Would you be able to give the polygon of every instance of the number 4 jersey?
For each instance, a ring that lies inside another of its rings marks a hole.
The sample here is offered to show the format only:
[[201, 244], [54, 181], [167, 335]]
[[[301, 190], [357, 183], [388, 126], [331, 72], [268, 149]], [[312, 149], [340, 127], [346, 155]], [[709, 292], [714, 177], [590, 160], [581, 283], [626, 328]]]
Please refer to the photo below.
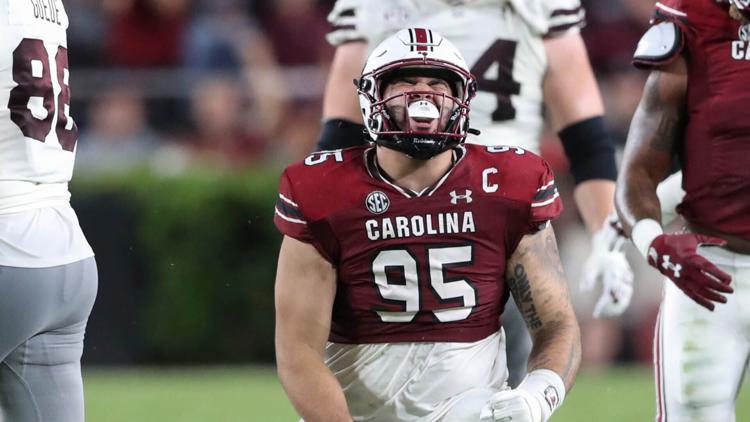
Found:
[[503, 280], [507, 261], [524, 235], [537, 230], [560, 213], [562, 206], [550, 168], [540, 157], [519, 148], [466, 145], [454, 149], [454, 165], [437, 183], [421, 192], [414, 192], [397, 186], [378, 167], [375, 147], [362, 147], [315, 153], [302, 162], [288, 167], [281, 177], [279, 197], [274, 222], [283, 234], [311, 244], [337, 268], [338, 283], [332, 318], [330, 341], [349, 344], [399, 342], [470, 342], [482, 339], [499, 330], [499, 321], [508, 293]]
[[371, 49], [393, 33], [405, 27], [423, 27], [435, 30], [454, 43], [466, 60], [478, 82], [478, 93], [472, 101], [471, 126], [481, 130], [481, 136], [469, 135], [467, 142], [488, 145], [508, 144], [522, 147], [538, 153], [540, 136], [543, 128], [543, 81], [547, 68], [547, 59], [543, 41], [544, 37], [559, 36], [583, 27], [585, 14], [578, 0], [338, 0], [328, 18], [333, 27], [327, 38], [334, 45], [355, 41], [366, 41]]
[[76, 216], [69, 204], [68, 182], [71, 178], [74, 162], [74, 149], [77, 138], [77, 129], [69, 110], [70, 98], [66, 33], [68, 19], [61, 0], [0, 0], [0, 265], [23, 267], [44, 267], [67, 264], [94, 255], [80, 229]]

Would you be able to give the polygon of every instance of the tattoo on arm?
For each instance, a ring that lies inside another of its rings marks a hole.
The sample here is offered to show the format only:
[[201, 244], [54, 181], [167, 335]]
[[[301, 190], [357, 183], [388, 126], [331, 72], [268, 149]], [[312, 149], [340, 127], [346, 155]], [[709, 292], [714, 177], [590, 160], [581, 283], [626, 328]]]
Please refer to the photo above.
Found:
[[[559, 253], [554, 232], [550, 232], [549, 234], [544, 234], [544, 239], [545, 243], [544, 248], [544, 254], [543, 258], [546, 262], [554, 264], [555, 278], [557, 282], [567, 286], [563, 268], [559, 257]], [[566, 293], [567, 295], [567, 288]]]
[[561, 373], [561, 378], [565, 381], [566, 385], [572, 384], [572, 378], [575, 374], [577, 372], [580, 361], [581, 350], [580, 349], [580, 343], [576, 341], [571, 341], [569, 356], [562, 374]]
[[556, 371], [563, 379], [568, 387], [572, 386], [580, 361], [580, 335], [572, 308], [563, 268], [559, 256], [552, 227], [538, 233], [526, 235], [509, 261], [505, 277], [507, 286], [510, 290], [525, 320], [534, 340], [534, 344], [529, 363], [529, 369], [547, 368]]
[[643, 96], [635, 113], [631, 123], [620, 173], [617, 183], [616, 200], [617, 209], [626, 232], [629, 236], [633, 224], [643, 218], [661, 219], [660, 203], [656, 194], [656, 187], [668, 173], [673, 158], [680, 148], [683, 138], [683, 132], [688, 118], [686, 106], [687, 84], [687, 72], [684, 59], [680, 58], [663, 69], [651, 72], [644, 87]]
[[545, 262], [547, 270], [551, 270], [549, 279], [562, 286], [565, 293], [562, 299], [568, 300], [568, 293], [563, 268], [559, 259], [559, 255], [553, 231], [549, 228], [543, 231], [532, 235], [532, 241], [519, 246], [515, 254], [518, 259], [514, 260], [506, 278], [507, 285], [512, 293], [518, 307], [530, 330], [534, 331], [542, 328], [545, 324], [539, 313], [539, 306], [549, 306], [551, 298], [543, 292], [534, 293], [531, 287], [528, 272], [522, 261], [534, 262], [538, 261]]
[[683, 117], [683, 110], [679, 103], [675, 103], [674, 82], [668, 82], [663, 76], [662, 72], [653, 72], [648, 81], [644, 90], [643, 112], [645, 117], [641, 119], [645, 122], [652, 120], [654, 126], [648, 140], [650, 147], [660, 152], [673, 153], [679, 138]]
[[519, 309], [531, 330], [535, 330], [541, 328], [543, 324], [538, 315], [531, 292], [528, 277], [525, 268], [520, 264], [516, 264], [513, 270], [513, 274], [507, 280], [509, 288], [513, 294]]
[[657, 128], [651, 140], [650, 144], [652, 148], [660, 151], [669, 152], [673, 151], [678, 132], [678, 129], [680, 122], [679, 116], [669, 115], [671, 114], [664, 114], [660, 120]]

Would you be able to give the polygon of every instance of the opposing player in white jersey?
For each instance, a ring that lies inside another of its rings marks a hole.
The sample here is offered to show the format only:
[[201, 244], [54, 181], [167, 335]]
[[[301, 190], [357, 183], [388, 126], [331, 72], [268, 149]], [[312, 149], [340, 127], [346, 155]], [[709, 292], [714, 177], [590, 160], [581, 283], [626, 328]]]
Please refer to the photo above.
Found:
[[[367, 53], [383, 39], [405, 26], [419, 26], [435, 30], [454, 42], [465, 58], [478, 82], [478, 93], [472, 105], [472, 126], [480, 130], [481, 134], [468, 136], [467, 143], [516, 145], [538, 153], [544, 123], [543, 110], [545, 106], [565, 148], [576, 184], [575, 199], [586, 226], [594, 236], [594, 254], [589, 258], [584, 285], [591, 286], [596, 279], [602, 279], [602, 294], [595, 308], [595, 316], [617, 316], [625, 310], [632, 294], [632, 274], [623, 253], [618, 249], [624, 242], [611, 242], [615, 230], [604, 220], [614, 211], [613, 200], [616, 173], [613, 147], [605, 129], [602, 102], [580, 33], [585, 14], [578, 0], [338, 0], [328, 18], [334, 27], [327, 39], [337, 47], [324, 96], [323, 128], [318, 145], [319, 151], [364, 144], [363, 126], [352, 80], [358, 78]], [[509, 319], [515, 312], [504, 316], [508, 337], [511, 384], [517, 384], [524, 373], [530, 344], [519, 318]], [[516, 320], [520, 329], [509, 323]]]
[[63, 422], [84, 421], [82, 380], [80, 365], [85, 327], [95, 299], [97, 287], [97, 272], [93, 253], [81, 230], [76, 216], [69, 203], [68, 183], [72, 174], [77, 133], [77, 127], [70, 113], [69, 73], [66, 36], [68, 19], [61, 0], [28, 1], [0, 0], [0, 293], [0, 420], [18, 422], [59, 421]]

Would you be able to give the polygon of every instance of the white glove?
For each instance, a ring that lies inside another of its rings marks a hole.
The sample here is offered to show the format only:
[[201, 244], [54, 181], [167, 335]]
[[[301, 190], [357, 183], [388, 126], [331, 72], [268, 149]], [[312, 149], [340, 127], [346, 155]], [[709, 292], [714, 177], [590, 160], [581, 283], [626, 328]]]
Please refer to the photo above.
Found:
[[480, 421], [495, 422], [499, 421], [526, 422], [541, 422], [541, 411], [533, 398], [530, 394], [522, 390], [516, 389], [511, 389], [495, 393], [480, 414]]
[[594, 308], [593, 314], [594, 318], [619, 316], [625, 311], [629, 304], [633, 293], [633, 274], [629, 264], [621, 249], [627, 240], [621, 230], [616, 216], [613, 212], [608, 217], [600, 230], [593, 236], [591, 253], [584, 264], [580, 287], [582, 291], [589, 291], [593, 289], [597, 280], [601, 279], [602, 285], [602, 293]]
[[522, 383], [515, 389], [504, 390], [494, 394], [488, 401], [480, 413], [480, 421], [485, 422], [546, 422], [561, 403], [565, 395], [565, 386], [560, 376], [551, 370], [543, 369], [538, 369], [529, 373]]

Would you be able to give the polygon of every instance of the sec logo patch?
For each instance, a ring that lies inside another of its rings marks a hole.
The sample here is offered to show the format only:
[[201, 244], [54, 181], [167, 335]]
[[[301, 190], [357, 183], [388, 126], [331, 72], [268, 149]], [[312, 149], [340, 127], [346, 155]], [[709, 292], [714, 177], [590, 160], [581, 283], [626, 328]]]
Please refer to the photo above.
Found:
[[373, 191], [367, 195], [365, 202], [367, 208], [371, 213], [376, 214], [381, 214], [385, 212], [389, 207], [390, 201], [386, 194], [380, 191]]

